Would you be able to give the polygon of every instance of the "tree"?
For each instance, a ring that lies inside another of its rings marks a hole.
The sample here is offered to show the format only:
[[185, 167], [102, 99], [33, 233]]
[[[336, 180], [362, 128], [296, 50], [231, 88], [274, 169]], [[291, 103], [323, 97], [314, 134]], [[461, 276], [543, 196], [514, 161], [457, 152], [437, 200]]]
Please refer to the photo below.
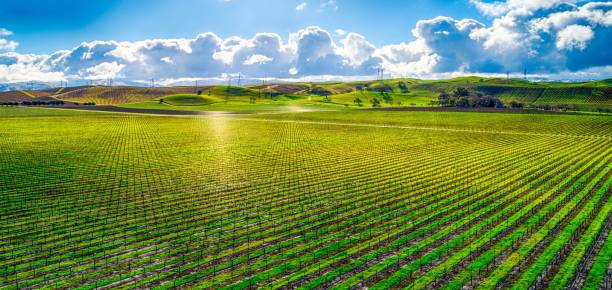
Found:
[[393, 97], [387, 93], [383, 93], [385, 92], [381, 93], [382, 94], [382, 98], [385, 103], [390, 104], [393, 102]]
[[380, 100], [376, 99], [378, 98], [374, 98], [371, 100], [372, 106], [372, 107], [376, 107], [380, 106]]
[[450, 105], [451, 97], [448, 93], [444, 92], [438, 96], [438, 98], [439, 104], [442, 106], [446, 106]]
[[164, 103], [164, 99], [163, 98], [159, 100], [159, 104], [163, 104]]
[[352, 101], [358, 106], [362, 106], [362, 100], [358, 97], [357, 97]]
[[409, 92], [409, 88], [408, 87], [404, 82], [400, 81], [399, 83], [398, 81], [398, 86], [401, 92], [403, 93], [407, 93]]
[[455, 106], [458, 107], [463, 108], [467, 108], [471, 107], [470, 100], [466, 97], [459, 97], [455, 102]]
[[470, 94], [469, 90], [463, 87], [457, 87], [459, 88], [455, 88], [452, 93], [453, 97], [458, 98], [462, 97], [466, 97], [470, 95]]

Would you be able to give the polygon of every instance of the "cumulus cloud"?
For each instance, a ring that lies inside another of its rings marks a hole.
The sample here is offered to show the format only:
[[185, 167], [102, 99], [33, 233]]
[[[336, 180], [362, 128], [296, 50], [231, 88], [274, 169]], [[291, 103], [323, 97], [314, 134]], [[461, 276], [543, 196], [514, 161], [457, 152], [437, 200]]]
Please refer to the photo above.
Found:
[[[611, 40], [612, 12], [612, 2], [588, 3], [580, 6], [570, 1], [538, 0], [510, 0], [505, 2], [492, 2], [472, 1], [480, 11], [490, 16], [495, 16], [490, 26], [468, 19], [459, 20], [448, 17], [437, 17], [433, 19], [419, 21], [412, 32], [416, 40], [410, 44], [393, 45], [381, 48], [378, 52], [385, 60], [385, 64], [391, 69], [400, 73], [406, 73], [406, 67], [427, 73], [489, 73], [516, 72], [525, 69], [536, 74], [556, 74], [600, 67], [605, 77], [605, 67], [612, 65], [612, 58], [608, 47]], [[404, 64], [398, 67], [397, 63]]]
[[[318, 27], [307, 27], [284, 38], [276, 33], [258, 33], [250, 38], [234, 37], [221, 38], [212, 32], [204, 33], [188, 39], [156, 39], [130, 42], [102, 41], [85, 42], [76, 47], [46, 55], [28, 55], [11, 52], [18, 44], [8, 45], [6, 40], [12, 33], [5, 29], [0, 31], [0, 46], [8, 47], [4, 53], [0, 53], [0, 83], [21, 80], [94, 79], [116, 78], [135, 81], [155, 78], [161, 81], [173, 79], [189, 80], [201, 78], [214, 79], [239, 73], [252, 78], [303, 79], [324, 78], [350, 79], [375, 75], [378, 68], [384, 68], [386, 73], [396, 76], [430, 78], [472, 74], [485, 74], [496, 75], [508, 72], [521, 72], [525, 69], [534, 76], [591, 78], [610, 77], [612, 64], [609, 46], [612, 41], [612, 2], [589, 2], [542, 0], [510, 0], [503, 2], [485, 2], [472, 0], [473, 5], [492, 19], [490, 25], [471, 19], [457, 19], [442, 16], [418, 21], [412, 30], [413, 41], [376, 47], [359, 33], [337, 30], [331, 33]], [[322, 7], [333, 8], [336, 1], [321, 1]], [[335, 42], [332, 33], [341, 40]]]
[[593, 38], [594, 34], [592, 30], [589, 26], [577, 25], [569, 25], [562, 30], [557, 33], [557, 40], [556, 44], [557, 48], [571, 50], [575, 48], [582, 50], [586, 48], [587, 42]]
[[104, 62], [99, 64], [92, 67], [86, 69], [85, 71], [87, 74], [85, 78], [92, 80], [97, 80], [112, 79], [117, 78], [122, 70], [125, 66], [124, 64], [120, 64], [116, 62]]

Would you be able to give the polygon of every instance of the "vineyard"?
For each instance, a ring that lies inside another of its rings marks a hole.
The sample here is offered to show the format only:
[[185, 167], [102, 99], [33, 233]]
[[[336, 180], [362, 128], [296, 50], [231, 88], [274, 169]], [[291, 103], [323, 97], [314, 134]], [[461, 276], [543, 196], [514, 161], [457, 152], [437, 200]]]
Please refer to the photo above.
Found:
[[130, 87], [122, 86], [116, 87], [98, 86], [93, 87], [80, 87], [77, 89], [72, 89], [66, 90], [55, 96], [59, 99], [72, 102], [92, 102], [103, 105], [113, 105], [149, 101], [155, 98], [161, 97], [172, 94], [189, 94], [194, 93], [196, 87], [151, 88]]
[[[0, 288], [73, 289], [158, 289], [181, 288], [236, 289], [254, 288], [347, 289], [351, 288], [460, 289], [516, 289], [611, 288], [612, 218], [610, 197], [612, 181], [612, 118], [602, 115], [352, 111], [183, 117], [107, 113], [31, 108], [0, 108]], [[74, 90], [70, 98], [82, 100]], [[105, 98], [101, 91], [95, 101]]]

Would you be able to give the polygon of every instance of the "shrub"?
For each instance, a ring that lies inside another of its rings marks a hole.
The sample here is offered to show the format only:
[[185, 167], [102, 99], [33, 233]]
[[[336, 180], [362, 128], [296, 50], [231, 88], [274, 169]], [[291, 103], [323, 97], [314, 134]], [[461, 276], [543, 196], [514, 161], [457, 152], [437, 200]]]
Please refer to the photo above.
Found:
[[353, 102], [358, 106], [362, 106], [362, 100], [358, 97], [354, 99]]
[[380, 100], [376, 98], [374, 98], [372, 100], [371, 99], [372, 107], [376, 107], [380, 106]]

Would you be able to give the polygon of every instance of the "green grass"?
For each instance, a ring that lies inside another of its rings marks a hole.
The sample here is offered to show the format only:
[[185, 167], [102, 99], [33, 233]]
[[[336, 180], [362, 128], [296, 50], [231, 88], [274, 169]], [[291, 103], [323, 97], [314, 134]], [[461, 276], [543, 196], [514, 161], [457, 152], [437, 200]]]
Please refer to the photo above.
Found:
[[163, 102], [173, 106], [203, 106], [223, 101], [222, 99], [214, 97], [201, 95], [191, 94], [176, 94], [174, 95], [169, 95], [159, 98], [159, 100], [163, 100]]
[[[610, 209], [608, 197], [612, 180], [612, 121], [608, 115], [527, 114], [439, 112], [393, 112], [345, 109], [341, 99], [326, 103], [314, 96], [278, 96], [274, 99], [257, 99], [255, 104], [234, 99], [201, 105], [168, 105], [153, 101], [123, 105], [148, 108], [245, 111], [250, 107], [256, 114], [189, 116], [162, 116], [35, 108], [0, 108], [0, 288], [77, 288], [168, 289], [176, 287], [226, 289], [270, 288], [345, 289], [353, 286], [373, 289], [400, 288], [412, 289], [435, 288], [459, 289], [463, 287], [506, 288], [536, 286], [539, 277], [551, 287], [570, 285], [580, 273], [586, 278], [585, 289], [601, 288], [610, 260], [610, 237], [597, 235], [605, 229]], [[199, 102], [190, 95], [177, 97], [180, 104]], [[577, 266], [593, 261], [591, 269]], [[309, 106], [319, 111], [302, 112]], [[596, 240], [607, 244], [595, 248]]]
[[[345, 109], [345, 105], [330, 103], [326, 103], [315, 101], [297, 100], [286, 99], [282, 100], [277, 99], [261, 99], [253, 103], [246, 101], [233, 100], [227, 101], [222, 100], [204, 105], [187, 105], [183, 103], [172, 104], [160, 103], [156, 100], [138, 103], [131, 103], [119, 105], [121, 107], [131, 108], [152, 109], [184, 111], [214, 111], [237, 112], [264, 112], [268, 111], [283, 112], [288, 112], [320, 110], [340, 110]], [[163, 102], [166, 102], [165, 97]]]

